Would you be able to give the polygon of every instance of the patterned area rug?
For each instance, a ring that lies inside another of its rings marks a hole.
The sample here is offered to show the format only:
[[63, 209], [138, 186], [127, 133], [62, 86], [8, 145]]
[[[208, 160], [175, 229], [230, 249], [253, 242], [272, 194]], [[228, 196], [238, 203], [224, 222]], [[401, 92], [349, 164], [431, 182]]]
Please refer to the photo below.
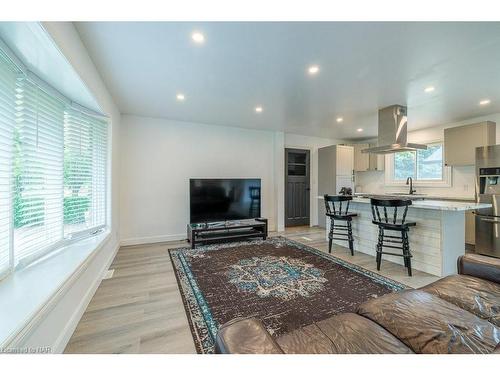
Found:
[[405, 289], [404, 285], [371, 272], [313, 248], [282, 237], [275, 237], [263, 240], [204, 246], [193, 250], [189, 248], [173, 249], [169, 250], [197, 351], [201, 353], [212, 353], [214, 349], [214, 342], [218, 327], [233, 318], [255, 316], [262, 320], [272, 335], [278, 336], [304, 326], [342, 312], [354, 312], [358, 305], [371, 298], [375, 298], [390, 292]]

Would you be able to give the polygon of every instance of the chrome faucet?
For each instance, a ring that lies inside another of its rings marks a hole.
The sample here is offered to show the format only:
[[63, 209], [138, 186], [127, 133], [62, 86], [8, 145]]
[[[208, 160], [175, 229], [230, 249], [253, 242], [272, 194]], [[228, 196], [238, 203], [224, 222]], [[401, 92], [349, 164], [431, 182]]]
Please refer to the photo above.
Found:
[[413, 181], [412, 177], [408, 177], [406, 181], [406, 185], [409, 185], [409, 194], [411, 195], [417, 191], [413, 189]]

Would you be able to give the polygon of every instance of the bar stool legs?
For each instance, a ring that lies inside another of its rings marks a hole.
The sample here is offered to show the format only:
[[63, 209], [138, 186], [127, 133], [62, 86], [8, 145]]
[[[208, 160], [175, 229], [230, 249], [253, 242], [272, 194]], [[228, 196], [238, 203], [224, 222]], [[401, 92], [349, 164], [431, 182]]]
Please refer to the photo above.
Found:
[[[408, 231], [408, 228], [406, 228], [401, 230], [401, 249], [403, 253], [404, 265], [407, 268], [408, 276], [412, 276], [411, 261], [412, 256], [410, 251]], [[395, 236], [389, 236], [384, 234], [384, 229], [381, 227], [379, 227], [379, 231], [378, 240], [376, 247], [376, 257], [377, 271], [380, 271], [382, 256], [383, 252], [382, 249], [384, 246], [397, 249], [398, 247], [393, 246], [389, 245], [384, 245], [384, 237], [395, 238], [399, 238]], [[385, 254], [396, 255], [402, 256], [401, 254], [387, 253]], [[397, 241], [391, 240], [385, 240], [388, 242], [394, 243]]]
[[379, 227], [378, 242], [376, 248], [376, 257], [377, 271], [380, 271], [381, 261], [382, 252], [383, 240], [383, 228]]
[[[326, 215], [330, 220], [330, 226], [328, 234], [328, 252], [331, 253], [333, 240], [339, 240], [348, 242], [351, 255], [354, 255], [353, 244], [354, 240], [352, 232], [352, 218], [357, 216], [357, 214], [349, 211], [349, 204], [353, 197], [349, 195], [342, 195], [332, 196], [325, 194], [324, 197]], [[342, 225], [336, 224], [335, 221], [343, 223]], [[342, 210], [343, 202], [346, 204]]]
[[409, 242], [408, 231], [406, 230], [402, 232], [403, 244], [403, 250], [405, 267], [407, 268], [409, 277], [410, 276], [412, 276], [411, 263], [411, 255], [410, 251]]
[[332, 218], [330, 221], [330, 229], [328, 239], [329, 237], [329, 246], [328, 244], [329, 253], [331, 253], [332, 245], [334, 230], [334, 221]]
[[348, 222], [347, 220], [348, 238], [349, 248], [351, 252], [351, 255], [354, 256], [353, 244], [354, 240], [352, 232], [352, 222], [350, 219]]
[[[333, 239], [340, 240], [348, 241], [350, 251], [352, 256], [354, 256], [354, 248], [353, 250], [354, 239], [352, 231], [352, 220], [345, 220], [346, 225], [335, 225], [333, 217], [330, 220], [330, 226], [328, 238], [329, 239], [328, 244], [328, 250], [330, 254], [331, 252]], [[345, 236], [345, 238], [333, 237], [335, 236]], [[345, 221], [343, 220], [337, 220], [340, 221]], [[338, 230], [336, 232], [333, 230]], [[338, 231], [342, 231], [343, 232], [338, 232]]]

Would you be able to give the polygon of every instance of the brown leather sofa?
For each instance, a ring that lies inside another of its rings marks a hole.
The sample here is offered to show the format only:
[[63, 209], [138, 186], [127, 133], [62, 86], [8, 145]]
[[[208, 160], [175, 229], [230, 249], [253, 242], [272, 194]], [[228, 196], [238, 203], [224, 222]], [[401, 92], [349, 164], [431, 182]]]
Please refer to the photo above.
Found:
[[458, 259], [458, 274], [446, 277], [417, 290], [410, 289], [386, 295], [366, 302], [359, 306], [356, 313], [343, 313], [301, 328], [276, 338], [271, 337], [260, 320], [253, 318], [239, 318], [222, 325], [217, 333], [216, 346], [216, 353], [294, 354], [299, 353], [307, 354], [320, 353], [343, 354], [397, 353], [405, 354], [414, 353], [438, 354], [445, 353], [500, 353], [500, 259], [496, 259], [477, 255], [466, 255]]

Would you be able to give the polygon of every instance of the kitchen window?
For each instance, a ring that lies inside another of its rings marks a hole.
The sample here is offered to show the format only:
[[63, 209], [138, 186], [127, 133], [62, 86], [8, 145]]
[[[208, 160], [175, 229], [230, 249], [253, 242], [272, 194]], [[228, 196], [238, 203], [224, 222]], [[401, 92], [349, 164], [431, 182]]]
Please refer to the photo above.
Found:
[[409, 151], [396, 153], [387, 155], [386, 184], [391, 185], [398, 185], [406, 183], [407, 177], [412, 177], [413, 181], [418, 185], [423, 186], [427, 185], [432, 186], [450, 186], [450, 169], [444, 165], [444, 150], [442, 142], [435, 142], [427, 145], [429, 147], [425, 150]]

